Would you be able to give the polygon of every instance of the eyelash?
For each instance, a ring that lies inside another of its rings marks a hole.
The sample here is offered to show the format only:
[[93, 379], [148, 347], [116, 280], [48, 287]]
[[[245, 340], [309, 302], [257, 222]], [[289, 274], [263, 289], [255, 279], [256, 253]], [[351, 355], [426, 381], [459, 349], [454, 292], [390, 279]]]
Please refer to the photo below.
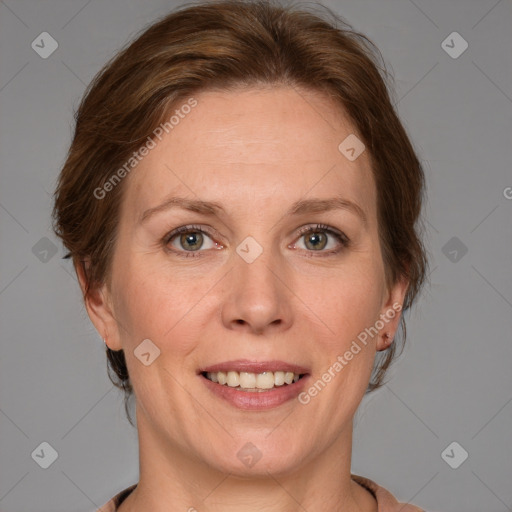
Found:
[[[300, 229], [298, 235], [298, 239], [310, 233], [324, 233], [334, 237], [340, 243], [341, 247], [333, 250], [325, 251], [318, 251], [306, 250], [307, 253], [312, 253], [319, 252], [317, 256], [312, 255], [308, 257], [324, 257], [330, 255], [334, 255], [339, 253], [350, 246], [350, 239], [343, 233], [333, 229], [326, 225], [318, 224], [315, 226], [307, 226]], [[180, 251], [173, 249], [169, 249], [168, 244], [177, 236], [186, 233], [194, 233], [198, 232], [206, 234], [212, 239], [213, 233], [204, 227], [195, 225], [188, 225], [177, 228], [164, 236], [162, 241], [165, 247], [168, 251], [181, 257], [188, 258], [200, 257], [202, 250], [194, 251]]]

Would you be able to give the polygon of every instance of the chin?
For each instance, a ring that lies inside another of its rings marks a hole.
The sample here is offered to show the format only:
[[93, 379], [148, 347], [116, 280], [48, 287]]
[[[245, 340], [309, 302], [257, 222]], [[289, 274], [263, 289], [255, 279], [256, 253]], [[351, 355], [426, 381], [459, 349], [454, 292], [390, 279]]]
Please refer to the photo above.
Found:
[[[304, 450], [306, 443], [289, 437], [269, 440], [266, 432], [261, 431], [255, 435], [249, 434], [245, 436], [229, 440], [224, 447], [213, 439], [210, 446], [216, 447], [205, 458], [207, 463], [222, 473], [228, 473], [239, 478], [254, 478], [261, 477], [267, 478], [269, 473], [273, 475], [286, 474], [296, 470], [305, 457]], [[297, 447], [301, 447], [300, 453]]]

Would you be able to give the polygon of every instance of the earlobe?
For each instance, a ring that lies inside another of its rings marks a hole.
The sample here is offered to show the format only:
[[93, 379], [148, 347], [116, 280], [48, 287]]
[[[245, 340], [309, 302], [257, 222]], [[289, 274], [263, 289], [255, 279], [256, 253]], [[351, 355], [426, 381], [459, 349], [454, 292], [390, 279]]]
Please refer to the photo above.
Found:
[[394, 339], [394, 338], [389, 332], [385, 332], [383, 336], [382, 343], [382, 350], [386, 350], [393, 343]]
[[379, 329], [379, 338], [377, 342], [377, 351], [387, 350], [393, 342], [400, 323], [400, 319], [403, 311], [403, 306], [409, 283], [409, 279], [402, 278], [390, 287], [387, 299], [381, 312], [380, 318], [383, 324], [382, 329]]
[[109, 292], [105, 283], [100, 286], [96, 286], [88, 281], [87, 273], [89, 264], [89, 259], [78, 262], [76, 269], [82, 293], [85, 307], [89, 317], [99, 334], [107, 346], [113, 350], [120, 350], [122, 347], [119, 339], [117, 325], [109, 300]]

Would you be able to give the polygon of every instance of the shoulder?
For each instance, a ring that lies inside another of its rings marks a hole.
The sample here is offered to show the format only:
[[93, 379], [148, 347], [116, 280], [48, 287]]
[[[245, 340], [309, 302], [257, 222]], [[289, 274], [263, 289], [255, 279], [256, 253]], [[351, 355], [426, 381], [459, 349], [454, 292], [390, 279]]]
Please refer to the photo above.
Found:
[[426, 512], [422, 509], [412, 504], [405, 504], [398, 501], [389, 491], [375, 483], [374, 481], [362, 476], [352, 474], [352, 479], [370, 491], [376, 499], [378, 506], [378, 512]]
[[123, 490], [117, 494], [110, 500], [95, 512], [116, 512], [119, 506], [135, 488], [138, 484], [134, 484]]

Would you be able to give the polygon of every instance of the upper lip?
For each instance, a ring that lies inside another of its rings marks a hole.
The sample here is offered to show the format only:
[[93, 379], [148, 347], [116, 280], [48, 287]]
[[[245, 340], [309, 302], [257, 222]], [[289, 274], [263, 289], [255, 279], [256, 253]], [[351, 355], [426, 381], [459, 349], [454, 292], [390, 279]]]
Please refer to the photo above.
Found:
[[230, 371], [245, 372], [258, 374], [266, 371], [273, 372], [277, 371], [292, 372], [296, 374], [304, 374], [308, 373], [308, 369], [302, 366], [295, 364], [277, 360], [265, 361], [252, 361], [245, 359], [239, 359], [218, 363], [210, 366], [204, 367], [199, 370], [199, 373], [208, 372], [212, 373], [219, 372], [226, 372]]

